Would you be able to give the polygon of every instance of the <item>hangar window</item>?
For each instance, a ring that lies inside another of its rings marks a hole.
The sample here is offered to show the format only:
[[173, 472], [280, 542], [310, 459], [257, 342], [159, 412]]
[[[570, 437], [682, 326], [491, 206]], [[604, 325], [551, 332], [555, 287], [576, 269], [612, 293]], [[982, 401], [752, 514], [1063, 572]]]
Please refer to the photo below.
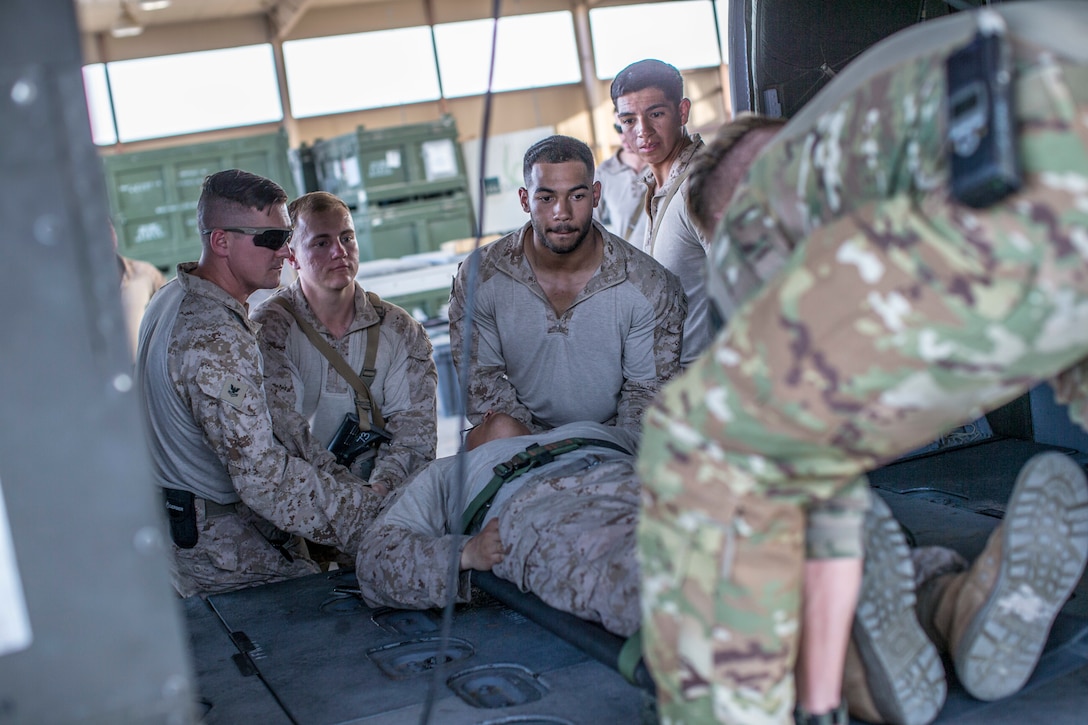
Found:
[[[499, 18], [498, 24], [496, 58], [492, 91], [506, 91], [578, 83], [582, 80], [571, 12], [564, 11], [552, 12]], [[487, 92], [492, 40], [493, 20], [479, 20], [435, 25], [434, 29], [438, 60], [445, 96], [456, 97], [483, 94]]]
[[439, 96], [438, 81], [429, 29], [425, 26], [291, 41], [283, 43], [284, 61], [292, 114], [298, 118], [436, 100]]
[[[647, 58], [657, 58], [682, 70], [705, 67], [715, 67], [722, 63], [722, 56], [715, 30], [715, 6], [722, 6], [719, 16], [724, 22], [724, 2], [711, 2], [707, 0], [680, 0], [673, 2], [664, 2], [590, 9], [589, 16], [598, 79], [610, 79], [630, 63]], [[720, 33], [725, 36], [724, 23]]]
[[109, 88], [106, 77], [106, 68], [104, 64], [98, 63], [82, 67], [83, 79], [93, 141], [99, 145], [109, 145], [117, 142], [109, 96]]
[[263, 44], [236, 48], [153, 57], [107, 63], [107, 69], [116, 117], [118, 141], [124, 142], [277, 121], [283, 118], [271, 46]]

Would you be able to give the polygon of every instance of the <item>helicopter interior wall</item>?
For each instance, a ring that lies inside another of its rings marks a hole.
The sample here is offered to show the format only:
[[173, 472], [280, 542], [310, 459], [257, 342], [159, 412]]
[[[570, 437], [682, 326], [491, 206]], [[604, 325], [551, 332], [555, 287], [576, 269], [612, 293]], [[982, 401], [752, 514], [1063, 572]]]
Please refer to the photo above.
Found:
[[27, 611], [27, 636], [12, 646], [0, 646], [0, 722], [185, 722], [191, 707], [190, 675], [176, 596], [170, 588], [159, 497], [149, 485], [150, 463], [139, 420], [118, 289], [118, 271], [108, 232], [106, 195], [83, 104], [71, 102], [82, 95], [78, 38], [72, 0], [0, 3], [0, 128], [5, 136], [0, 148], [0, 206], [5, 222], [0, 231], [6, 271], [0, 297], [5, 313], [0, 318], [0, 477], [7, 516], [0, 514], [0, 595], [0, 645], [13, 628], [12, 599]]
[[924, 19], [946, 14], [949, 8], [945, 3], [922, 0], [832, 0], [816, 3], [806, 0], [744, 0], [735, 3], [730, 23], [731, 41], [746, 54], [745, 62], [731, 65], [734, 85], [747, 89], [748, 99], [734, 99], [734, 106], [774, 117], [791, 117], [852, 60], [869, 47], [895, 32]]

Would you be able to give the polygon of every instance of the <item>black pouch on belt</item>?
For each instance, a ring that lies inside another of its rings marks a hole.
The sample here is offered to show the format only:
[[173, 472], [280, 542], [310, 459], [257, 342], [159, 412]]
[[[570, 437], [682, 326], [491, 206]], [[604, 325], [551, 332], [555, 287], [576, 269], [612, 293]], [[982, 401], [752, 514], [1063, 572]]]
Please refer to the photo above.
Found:
[[171, 538], [179, 548], [188, 549], [195, 547], [198, 541], [198, 534], [194, 497], [192, 492], [183, 490], [164, 488], [165, 504], [168, 515]]

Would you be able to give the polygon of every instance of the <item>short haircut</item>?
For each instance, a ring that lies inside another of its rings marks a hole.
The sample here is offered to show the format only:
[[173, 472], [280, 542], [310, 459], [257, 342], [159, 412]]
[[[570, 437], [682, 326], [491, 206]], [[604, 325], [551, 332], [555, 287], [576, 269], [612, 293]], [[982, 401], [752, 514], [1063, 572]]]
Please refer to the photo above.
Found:
[[712, 139], [696, 153], [691, 162], [688, 180], [688, 194], [687, 205], [689, 213], [699, 227], [703, 228], [716, 209], [712, 180], [716, 169], [736, 146], [748, 133], [759, 129], [770, 128], [778, 129], [785, 125], [786, 120], [748, 113], [742, 113], [719, 128]]
[[611, 84], [611, 98], [615, 108], [617, 99], [621, 96], [650, 88], [657, 88], [663, 92], [667, 100], [678, 105], [683, 99], [683, 78], [676, 67], [656, 59], [646, 59], [630, 64], [619, 72]]
[[303, 214], [320, 213], [332, 210], [342, 210], [350, 213], [350, 208], [342, 199], [331, 193], [324, 191], [315, 191], [303, 195], [292, 201], [288, 206], [288, 212], [293, 226], [297, 226], [299, 217]]
[[568, 136], [558, 135], [553, 135], [535, 143], [525, 153], [523, 165], [523, 176], [526, 189], [530, 187], [532, 169], [536, 164], [547, 163], [551, 164], [578, 161], [585, 165], [590, 179], [594, 176], [594, 161], [593, 154], [589, 146], [582, 141]]
[[233, 212], [254, 209], [262, 211], [271, 206], [287, 202], [288, 196], [284, 189], [276, 183], [264, 177], [237, 169], [231, 169], [211, 174], [205, 178], [197, 207], [197, 221], [201, 234], [226, 221], [225, 217]]

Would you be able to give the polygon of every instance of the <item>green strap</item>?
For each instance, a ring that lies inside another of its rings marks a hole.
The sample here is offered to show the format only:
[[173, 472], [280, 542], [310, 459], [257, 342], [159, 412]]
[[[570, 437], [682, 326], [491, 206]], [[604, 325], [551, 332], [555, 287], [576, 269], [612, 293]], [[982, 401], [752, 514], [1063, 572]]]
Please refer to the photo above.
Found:
[[616, 667], [620, 674], [629, 682], [637, 685], [636, 676], [636, 670], [642, 659], [642, 633], [640, 628], [624, 642], [617, 657]]
[[496, 465], [493, 469], [494, 476], [466, 508], [461, 521], [461, 532], [466, 534], [481, 523], [490, 507], [493, 498], [504, 483], [511, 481], [530, 469], [550, 463], [557, 456], [588, 446], [604, 447], [631, 455], [625, 448], [609, 441], [589, 438], [569, 438], [546, 444], [532, 444], [516, 454], [508, 461]]
[[[378, 324], [367, 327], [367, 344], [361, 377], [368, 389], [375, 379], [377, 370], [375, 366], [376, 356], [379, 340], [380, 325], [384, 322], [385, 309], [380, 298], [376, 293], [368, 291], [367, 296], [379, 318]], [[379, 427], [384, 427], [384, 423], [379, 423]]]

